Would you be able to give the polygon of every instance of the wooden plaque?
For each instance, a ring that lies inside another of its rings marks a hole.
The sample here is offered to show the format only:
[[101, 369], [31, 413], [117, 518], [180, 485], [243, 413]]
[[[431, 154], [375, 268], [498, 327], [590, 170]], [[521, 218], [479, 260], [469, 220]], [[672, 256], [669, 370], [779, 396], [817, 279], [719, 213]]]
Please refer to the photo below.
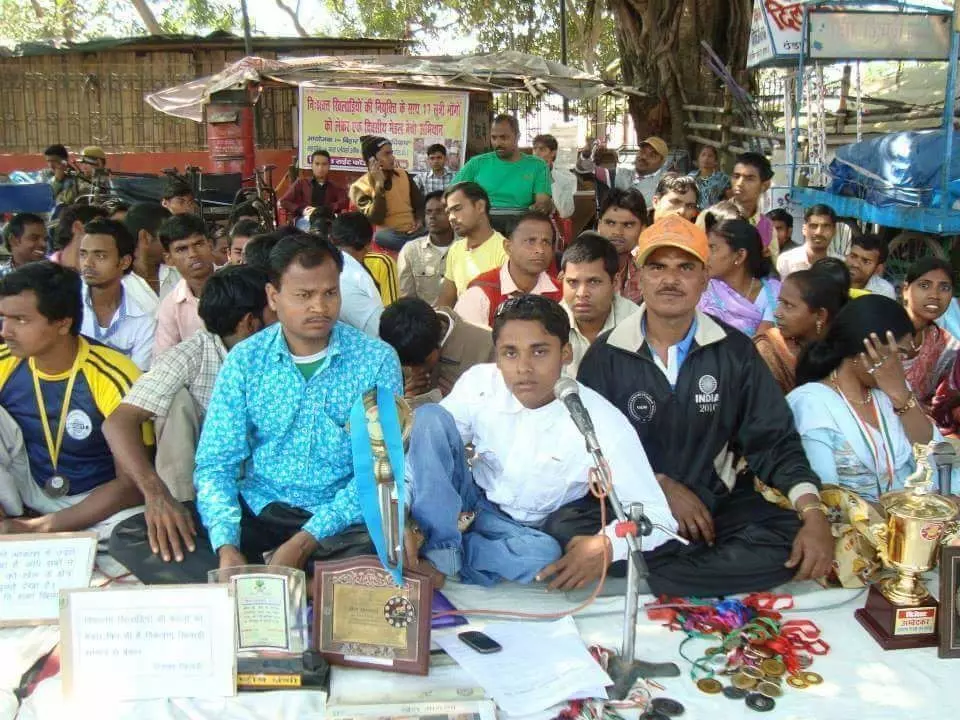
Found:
[[960, 547], [948, 546], [941, 549], [939, 565], [940, 585], [940, 594], [939, 645], [938, 654], [940, 658], [960, 658]]
[[332, 664], [420, 675], [429, 673], [432, 585], [428, 576], [406, 569], [403, 574], [403, 586], [398, 586], [376, 556], [365, 555], [342, 560], [317, 562], [314, 567], [314, 611], [312, 647], [319, 652]]

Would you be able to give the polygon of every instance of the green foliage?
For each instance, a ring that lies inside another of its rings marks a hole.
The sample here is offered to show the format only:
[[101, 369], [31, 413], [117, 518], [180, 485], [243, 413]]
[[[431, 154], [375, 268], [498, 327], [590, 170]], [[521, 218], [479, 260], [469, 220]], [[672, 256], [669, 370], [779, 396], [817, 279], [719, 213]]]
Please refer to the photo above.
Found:
[[[116, 37], [145, 34], [145, 24], [130, 0], [0, 0], [0, 42], [8, 43], [81, 41], [108, 36]], [[216, 30], [236, 30], [240, 24], [239, 3], [231, 0], [146, 0], [165, 33], [204, 33]]]
[[74, 0], [0, 0], [0, 39], [22, 42], [40, 42], [58, 40], [76, 40], [84, 37], [86, 28], [100, 24], [98, 17], [105, 14], [108, 0], [89, 0], [85, 2]]
[[230, 31], [240, 28], [241, 22], [239, 3], [215, 0], [180, 0], [175, 2], [155, 3], [164, 7], [156, 17], [165, 32], [174, 34], [181, 33], [206, 33], [216, 30]]
[[[481, 52], [514, 50], [560, 60], [559, 0], [537, 0], [533, 2], [489, 2], [485, 0], [323, 0], [337, 22], [339, 34], [355, 37], [409, 37], [418, 43], [414, 50], [426, 54], [437, 54], [437, 41], [442, 40], [444, 48], [460, 50], [446, 38], [467, 35], [475, 42], [464, 42], [462, 52], [474, 47]], [[601, 26], [593, 36], [587, 31], [588, 19], [596, 2], [568, 1], [568, 64], [600, 71], [617, 56], [611, 16], [605, 10], [600, 14]]]

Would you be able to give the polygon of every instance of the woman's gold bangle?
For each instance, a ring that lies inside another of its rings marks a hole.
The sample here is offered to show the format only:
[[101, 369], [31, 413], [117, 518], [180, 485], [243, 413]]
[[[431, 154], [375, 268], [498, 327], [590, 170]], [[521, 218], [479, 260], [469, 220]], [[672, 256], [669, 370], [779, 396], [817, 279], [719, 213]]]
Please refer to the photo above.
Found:
[[900, 417], [904, 415], [912, 409], [917, 406], [917, 399], [915, 394], [911, 393], [907, 402], [903, 406], [898, 408], [895, 406], [894, 411], [896, 416]]

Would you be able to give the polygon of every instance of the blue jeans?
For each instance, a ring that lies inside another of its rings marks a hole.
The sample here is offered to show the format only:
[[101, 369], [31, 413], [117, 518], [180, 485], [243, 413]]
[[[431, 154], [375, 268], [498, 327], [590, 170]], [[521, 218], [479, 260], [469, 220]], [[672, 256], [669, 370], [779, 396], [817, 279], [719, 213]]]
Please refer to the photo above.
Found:
[[[439, 405], [430, 404], [417, 407], [406, 462], [411, 514], [427, 538], [420, 554], [447, 576], [459, 576], [463, 582], [488, 586], [503, 580], [530, 583], [540, 570], [559, 559], [562, 553], [559, 543], [550, 535], [512, 519], [487, 499], [484, 492], [475, 482], [466, 459], [463, 443], [452, 416]], [[458, 522], [460, 512], [476, 512], [474, 522], [464, 534], [459, 531]]]

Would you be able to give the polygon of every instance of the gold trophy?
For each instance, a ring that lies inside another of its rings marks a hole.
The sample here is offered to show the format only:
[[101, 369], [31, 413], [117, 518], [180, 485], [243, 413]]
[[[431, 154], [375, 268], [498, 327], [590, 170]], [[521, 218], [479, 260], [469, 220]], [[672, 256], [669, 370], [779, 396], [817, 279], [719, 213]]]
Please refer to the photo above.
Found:
[[885, 650], [936, 646], [938, 642], [937, 631], [938, 604], [923, 584], [921, 576], [935, 566], [941, 543], [958, 528], [955, 519], [960, 511], [956, 499], [937, 494], [928, 457], [937, 452], [937, 444], [931, 442], [930, 446], [919, 444], [913, 445], [917, 471], [908, 478], [904, 490], [885, 494], [879, 500], [887, 522], [865, 528], [865, 535], [876, 548], [884, 567], [896, 571], [896, 576], [886, 578], [871, 586], [865, 607], [857, 610], [854, 615], [860, 623]]

